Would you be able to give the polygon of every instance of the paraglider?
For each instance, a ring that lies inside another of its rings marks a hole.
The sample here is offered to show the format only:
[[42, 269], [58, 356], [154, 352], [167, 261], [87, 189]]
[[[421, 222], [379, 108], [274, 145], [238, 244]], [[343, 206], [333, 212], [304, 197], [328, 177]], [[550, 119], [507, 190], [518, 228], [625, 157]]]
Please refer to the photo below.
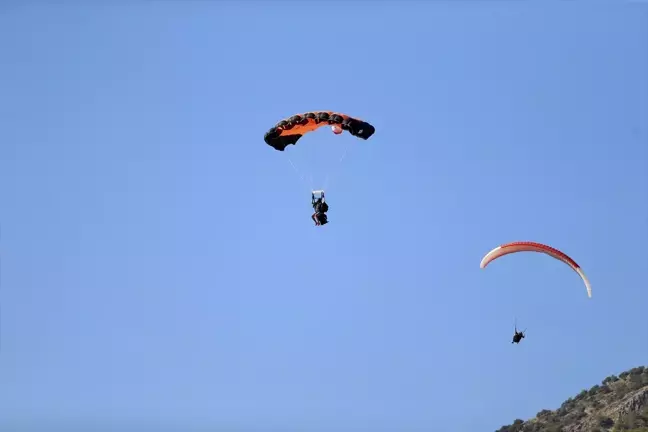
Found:
[[580, 276], [584, 283], [589, 297], [591, 298], [592, 292], [590, 283], [579, 265], [574, 260], [564, 253], [550, 246], [538, 243], [526, 241], [514, 242], [504, 244], [497, 247], [486, 254], [481, 261], [480, 268], [484, 269], [491, 262], [505, 255], [520, 252], [538, 252], [546, 254], [566, 264], [570, 267]]
[[[316, 226], [324, 225], [328, 223], [328, 218], [326, 212], [328, 211], [329, 207], [325, 200], [325, 196], [324, 191], [312, 191], [312, 199], [311, 203], [313, 207], [314, 211], [313, 215], [311, 217], [315, 223]], [[317, 193], [321, 194], [316, 200], [315, 196], [316, 192]]]
[[[330, 111], [314, 111], [301, 114], [297, 114], [280, 121], [267, 131], [264, 136], [264, 142], [276, 150], [283, 152], [289, 144], [295, 145], [306, 134], [325, 126], [330, 126], [333, 134], [340, 135], [345, 131], [355, 137], [365, 140], [369, 139], [375, 132], [374, 126], [367, 122], [344, 114]], [[328, 206], [325, 200], [323, 191], [313, 191], [312, 196], [312, 206], [316, 212], [311, 216], [317, 227], [329, 222], [327, 216]], [[314, 195], [321, 192], [320, 198], [316, 200]], [[328, 176], [323, 187], [327, 187]], [[344, 158], [345, 152], [339, 162]], [[296, 171], [294, 164], [290, 161]]]
[[524, 337], [525, 339], [525, 335], [526, 329], [524, 331], [520, 332], [517, 331], [517, 325], [515, 322], [515, 326], [514, 335], [511, 343], [514, 343], [519, 344]]

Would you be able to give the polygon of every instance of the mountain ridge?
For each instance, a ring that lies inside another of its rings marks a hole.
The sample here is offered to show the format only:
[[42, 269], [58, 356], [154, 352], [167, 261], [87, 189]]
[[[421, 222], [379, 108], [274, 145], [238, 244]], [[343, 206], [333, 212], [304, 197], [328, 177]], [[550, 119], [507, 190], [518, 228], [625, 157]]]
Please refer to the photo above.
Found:
[[583, 390], [577, 395], [568, 399], [556, 410], [543, 409], [533, 418], [526, 420], [516, 419], [512, 424], [503, 426], [494, 432], [648, 432], [648, 366], [639, 366], [623, 372], [618, 375], [610, 375], [599, 384], [595, 385], [588, 390]]

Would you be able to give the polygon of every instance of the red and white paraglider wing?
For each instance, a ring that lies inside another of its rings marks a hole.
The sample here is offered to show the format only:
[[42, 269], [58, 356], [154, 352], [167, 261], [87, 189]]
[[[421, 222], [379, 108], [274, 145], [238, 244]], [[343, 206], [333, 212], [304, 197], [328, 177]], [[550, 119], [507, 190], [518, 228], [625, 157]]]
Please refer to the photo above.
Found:
[[544, 253], [563, 262], [572, 268], [579, 275], [586, 285], [588, 295], [591, 299], [591, 286], [589, 281], [580, 267], [573, 259], [559, 250], [543, 244], [532, 242], [512, 242], [497, 247], [486, 254], [481, 261], [480, 268], [485, 268], [488, 264], [496, 259], [508, 254], [520, 252], [537, 252]]

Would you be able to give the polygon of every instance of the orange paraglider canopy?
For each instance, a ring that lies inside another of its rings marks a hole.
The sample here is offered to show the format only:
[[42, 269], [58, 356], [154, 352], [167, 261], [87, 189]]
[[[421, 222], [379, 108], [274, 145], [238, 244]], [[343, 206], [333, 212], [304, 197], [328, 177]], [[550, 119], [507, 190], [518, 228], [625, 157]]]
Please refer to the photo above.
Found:
[[291, 144], [295, 145], [300, 138], [305, 134], [313, 131], [323, 126], [329, 125], [339, 127], [332, 131], [337, 134], [342, 133], [338, 130], [349, 132], [353, 136], [366, 140], [372, 136], [375, 132], [375, 127], [366, 122], [356, 118], [351, 117], [345, 114], [328, 111], [316, 111], [291, 116], [278, 122], [275, 126], [268, 130], [264, 136], [264, 141], [269, 145], [279, 151], [284, 151], [287, 146]]

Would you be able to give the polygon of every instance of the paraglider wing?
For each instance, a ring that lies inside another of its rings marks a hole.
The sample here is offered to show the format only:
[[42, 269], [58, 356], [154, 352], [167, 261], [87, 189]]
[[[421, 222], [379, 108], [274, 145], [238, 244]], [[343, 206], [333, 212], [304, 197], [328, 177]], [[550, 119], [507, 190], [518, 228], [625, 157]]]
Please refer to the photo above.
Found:
[[481, 261], [480, 268], [485, 268], [488, 264], [496, 259], [508, 254], [520, 252], [537, 252], [544, 253], [563, 262], [572, 268], [582, 279], [586, 286], [588, 297], [591, 298], [592, 292], [590, 283], [579, 265], [574, 260], [564, 253], [547, 245], [533, 242], [512, 242], [497, 247], [486, 254]]
[[305, 134], [313, 131], [321, 127], [329, 125], [335, 127], [334, 133], [338, 134], [335, 130], [347, 131], [354, 136], [366, 140], [374, 134], [375, 130], [374, 126], [364, 121], [344, 114], [326, 111], [319, 111], [295, 115], [280, 121], [273, 127], [265, 133], [264, 140], [268, 145], [279, 151], [284, 151], [287, 146], [291, 144], [295, 145], [300, 138]]

